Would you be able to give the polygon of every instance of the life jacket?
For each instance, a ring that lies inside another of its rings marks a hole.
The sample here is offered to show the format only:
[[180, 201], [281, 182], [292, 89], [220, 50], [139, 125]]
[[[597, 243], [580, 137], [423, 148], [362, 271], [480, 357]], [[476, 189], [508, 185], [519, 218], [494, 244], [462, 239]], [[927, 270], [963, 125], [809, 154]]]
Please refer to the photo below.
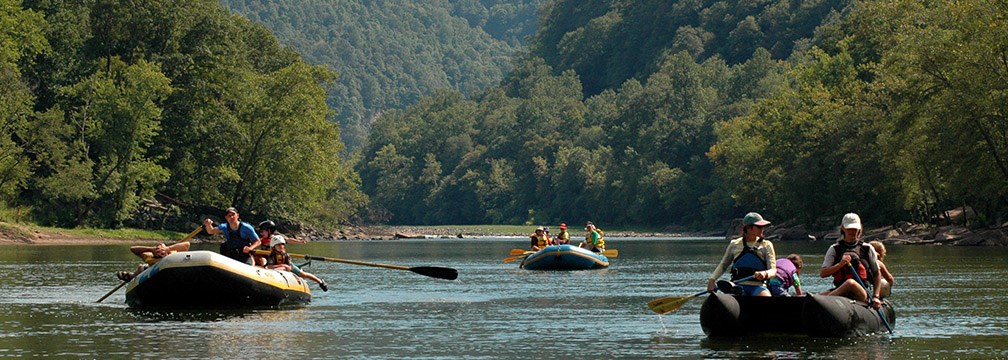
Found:
[[530, 237], [536, 241], [536, 245], [540, 248], [542, 248], [550, 245], [548, 240], [548, 236], [544, 235], [540, 237], [533, 233]]
[[[566, 243], [569, 243], [570, 238], [570, 234], [565, 231], [561, 231], [554, 239], [554, 244], [558, 245]], [[562, 240], [567, 240], [565, 241]]]
[[[834, 264], [839, 263], [845, 254], [850, 254], [853, 260], [858, 260], [851, 262], [863, 284], [869, 284], [873, 276], [868, 260], [869, 253], [867, 248], [871, 246], [860, 241], [860, 240], [854, 244], [848, 244], [841, 238], [835, 246], [834, 252], [835, 252]], [[848, 265], [833, 273], [833, 285], [838, 287], [844, 283], [847, 279], [854, 279], [853, 275]]]
[[593, 243], [591, 237], [591, 232], [586, 233], [586, 243], [592, 246], [592, 250], [596, 249], [603, 252], [605, 248], [604, 233], [602, 230], [596, 227], [594, 231], [599, 234], [599, 238], [597, 243]]
[[224, 226], [225, 242], [220, 245], [220, 253], [230, 258], [243, 262], [249, 262], [250, 255], [242, 252], [244, 247], [252, 244], [255, 241], [251, 239], [243, 239], [241, 235], [241, 230], [244, 223], [239, 223], [238, 229], [231, 229], [230, 226]]
[[[742, 244], [743, 248], [739, 255], [733, 259], [731, 271], [731, 280], [736, 280], [753, 275], [758, 271], [769, 270], [765, 260], [760, 257], [756, 252], [756, 247], [747, 247], [743, 239]], [[761, 237], [757, 242], [757, 245], [764, 240]]]
[[285, 253], [280, 253], [275, 251], [270, 253], [267, 257], [267, 266], [273, 265], [286, 264], [290, 264], [290, 258], [289, 254]]

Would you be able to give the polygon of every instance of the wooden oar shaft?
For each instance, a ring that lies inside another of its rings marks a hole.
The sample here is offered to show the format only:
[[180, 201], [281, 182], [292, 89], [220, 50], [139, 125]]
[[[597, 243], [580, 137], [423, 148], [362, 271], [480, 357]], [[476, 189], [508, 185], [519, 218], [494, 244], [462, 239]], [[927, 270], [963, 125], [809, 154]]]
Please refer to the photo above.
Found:
[[[302, 258], [308, 260], [317, 260], [321, 261], [345, 263], [349, 264], [400, 270], [405, 270], [429, 277], [451, 280], [457, 279], [458, 275], [457, 269], [441, 267], [430, 267], [426, 266], [412, 267], [359, 261], [342, 259], [291, 253], [287, 254], [292, 257]], [[271, 252], [264, 250], [257, 250], [256, 255], [268, 256]]]
[[289, 253], [290, 256], [294, 257], [303, 258], [307, 260], [318, 260], [323, 261], [344, 263], [357, 265], [377, 267], [401, 270], [410, 270], [410, 267], [386, 264], [379, 263], [375, 263], [351, 260], [324, 257], [318, 256], [297, 254]]
[[114, 293], [128, 283], [128, 281], [122, 281], [118, 286], [111, 290], [95, 302], [99, 303]]

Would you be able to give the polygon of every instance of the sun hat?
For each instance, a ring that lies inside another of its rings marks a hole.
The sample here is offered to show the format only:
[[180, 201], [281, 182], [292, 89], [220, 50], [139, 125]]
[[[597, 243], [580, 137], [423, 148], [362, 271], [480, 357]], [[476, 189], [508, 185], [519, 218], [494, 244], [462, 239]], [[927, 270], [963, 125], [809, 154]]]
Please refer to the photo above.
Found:
[[841, 227], [843, 229], [862, 229], [861, 221], [858, 215], [854, 213], [845, 214], [842, 220]]
[[544, 227], [540, 226], [536, 228], [535, 231], [545, 231]]
[[272, 248], [278, 245], [282, 244], [286, 244], [286, 240], [284, 236], [279, 234], [277, 235], [273, 235], [270, 239], [270, 247]]
[[766, 226], [772, 223], [766, 220], [758, 213], [754, 212], [750, 212], [744, 216], [743, 221], [743, 225], [747, 225]]

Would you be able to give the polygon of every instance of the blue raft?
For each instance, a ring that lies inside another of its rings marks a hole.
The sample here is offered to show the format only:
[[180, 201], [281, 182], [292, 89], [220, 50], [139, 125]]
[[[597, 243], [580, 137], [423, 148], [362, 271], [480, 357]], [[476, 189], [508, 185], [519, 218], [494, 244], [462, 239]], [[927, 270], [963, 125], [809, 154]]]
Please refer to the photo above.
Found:
[[530, 255], [523, 260], [520, 267], [529, 270], [585, 270], [605, 268], [609, 266], [608, 258], [604, 255], [597, 253], [576, 246], [566, 245], [552, 245]]

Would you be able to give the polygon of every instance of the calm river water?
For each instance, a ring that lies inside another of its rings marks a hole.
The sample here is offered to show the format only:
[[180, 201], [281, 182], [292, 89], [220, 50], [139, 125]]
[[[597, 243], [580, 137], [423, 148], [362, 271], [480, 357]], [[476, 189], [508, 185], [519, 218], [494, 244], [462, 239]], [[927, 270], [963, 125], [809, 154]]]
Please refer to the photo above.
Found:
[[[517, 269], [518, 262], [502, 263], [511, 248], [528, 246], [524, 238], [488, 238], [332, 242], [290, 245], [289, 252], [410, 266], [439, 266], [457, 268], [461, 276], [455, 282], [429, 278], [411, 272], [316, 261], [305, 269], [329, 281], [330, 292], [322, 292], [313, 285], [313, 303], [303, 308], [196, 312], [136, 312], [124, 306], [124, 289], [97, 305], [95, 301], [118, 284], [114, 271], [135, 269], [137, 262], [125, 245], [93, 246], [2, 246], [0, 254], [0, 357], [145, 358], [431, 358], [449, 359], [468, 358], [835, 358], [876, 359], [899, 358], [1008, 358], [1008, 292], [1004, 291], [1008, 269], [1008, 249], [913, 246], [889, 246], [888, 265], [898, 279], [892, 300], [897, 312], [895, 334], [853, 339], [820, 339], [801, 337], [760, 337], [738, 340], [708, 340], [699, 326], [698, 311], [703, 298], [693, 299], [677, 312], [659, 318], [644, 305], [653, 298], [694, 294], [704, 288], [706, 278], [728, 243], [722, 239], [608, 239], [609, 247], [620, 251], [607, 270], [564, 272], [535, 272]], [[778, 254], [801, 253], [810, 269], [817, 270], [828, 243], [776, 243]], [[810, 272], [803, 279], [807, 289], [818, 292], [827, 289], [830, 282]], [[193, 249], [215, 250], [216, 244], [200, 244]]]

